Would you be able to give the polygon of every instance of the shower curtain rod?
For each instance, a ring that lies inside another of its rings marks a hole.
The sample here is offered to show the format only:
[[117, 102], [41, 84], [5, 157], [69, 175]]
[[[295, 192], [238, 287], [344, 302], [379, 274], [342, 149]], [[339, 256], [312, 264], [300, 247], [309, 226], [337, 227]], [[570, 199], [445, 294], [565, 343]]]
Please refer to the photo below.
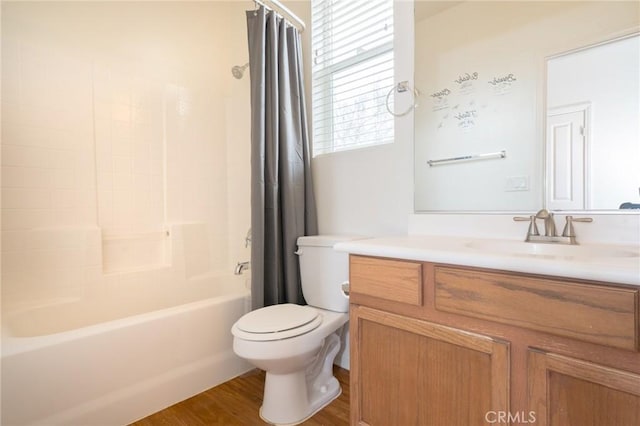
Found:
[[[288, 16], [296, 24], [300, 27], [300, 31], [302, 32], [306, 30], [306, 26], [303, 20], [301, 19], [289, 9], [285, 6], [278, 0], [254, 0], [254, 3], [261, 5], [266, 8], [280, 12]], [[270, 2], [270, 5], [266, 4]]]

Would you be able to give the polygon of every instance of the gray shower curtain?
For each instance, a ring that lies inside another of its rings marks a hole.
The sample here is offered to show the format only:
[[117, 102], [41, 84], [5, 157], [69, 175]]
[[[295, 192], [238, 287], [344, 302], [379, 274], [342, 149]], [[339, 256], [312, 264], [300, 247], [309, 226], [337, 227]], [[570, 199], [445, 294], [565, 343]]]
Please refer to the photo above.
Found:
[[316, 208], [311, 179], [309, 144], [305, 104], [301, 44], [301, 39], [298, 30], [272, 11], [261, 7], [255, 11], [247, 11], [251, 88], [251, 202], [252, 250], [251, 258], [252, 274], [252, 309], [282, 303], [305, 303], [302, 295], [296, 249], [296, 241], [299, 236], [317, 234]]

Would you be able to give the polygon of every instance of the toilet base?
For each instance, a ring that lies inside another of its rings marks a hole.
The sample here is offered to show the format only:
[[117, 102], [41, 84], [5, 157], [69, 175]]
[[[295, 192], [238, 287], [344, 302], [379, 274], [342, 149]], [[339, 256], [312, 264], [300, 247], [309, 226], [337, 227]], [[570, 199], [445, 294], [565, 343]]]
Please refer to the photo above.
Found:
[[[332, 391], [328, 391], [313, 403], [308, 405], [308, 410], [302, 410], [292, 409], [293, 406], [290, 400], [288, 404], [284, 399], [278, 404], [264, 404], [260, 407], [259, 414], [261, 419], [266, 422], [274, 425], [283, 426], [291, 426], [300, 424], [310, 418], [340, 396], [342, 391], [336, 379], [336, 387]], [[280, 397], [285, 398], [285, 394], [281, 393]], [[296, 419], [292, 421], [288, 420]]]
[[340, 348], [340, 338], [334, 333], [326, 338], [322, 347], [309, 367], [305, 370], [287, 374], [280, 374], [266, 373], [263, 404], [260, 409], [260, 416], [264, 421], [276, 425], [288, 426], [300, 424], [311, 417], [338, 397], [341, 393], [341, 388], [339, 382], [333, 375], [333, 362]]

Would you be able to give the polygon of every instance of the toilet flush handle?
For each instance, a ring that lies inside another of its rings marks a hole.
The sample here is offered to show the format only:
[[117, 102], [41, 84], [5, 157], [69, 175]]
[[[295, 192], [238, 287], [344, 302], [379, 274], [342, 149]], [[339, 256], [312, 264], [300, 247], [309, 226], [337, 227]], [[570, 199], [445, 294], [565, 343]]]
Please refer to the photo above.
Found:
[[349, 281], [346, 281], [341, 284], [341, 288], [342, 292], [345, 297], [349, 298], [349, 296], [350, 288], [349, 290], [350, 285]]
[[304, 253], [303, 252], [301, 249], [299, 249], [295, 251], [294, 254], [300, 256]]

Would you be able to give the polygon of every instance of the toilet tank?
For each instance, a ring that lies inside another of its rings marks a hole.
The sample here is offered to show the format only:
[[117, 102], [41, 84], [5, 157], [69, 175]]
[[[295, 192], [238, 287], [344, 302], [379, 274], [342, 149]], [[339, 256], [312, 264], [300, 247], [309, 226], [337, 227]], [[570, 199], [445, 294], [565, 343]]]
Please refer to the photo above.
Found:
[[322, 235], [320, 236], [307, 236], [299, 237], [297, 241], [298, 247], [298, 256], [300, 269], [302, 290], [307, 303], [312, 306], [338, 312], [348, 312], [349, 299], [342, 292], [341, 285], [349, 279], [348, 253], [335, 251], [332, 247], [338, 242], [354, 240], [360, 238], [355, 236], [336, 236]]

